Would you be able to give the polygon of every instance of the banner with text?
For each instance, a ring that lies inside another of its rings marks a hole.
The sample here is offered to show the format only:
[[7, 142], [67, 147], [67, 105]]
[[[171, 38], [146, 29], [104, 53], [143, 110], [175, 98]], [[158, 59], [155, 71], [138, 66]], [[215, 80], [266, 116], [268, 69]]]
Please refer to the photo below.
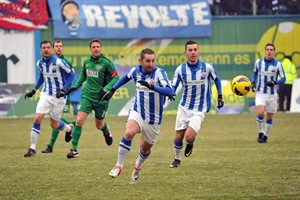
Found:
[[152, 0], [151, 3], [139, 0], [113, 1], [103, 0], [105, 1], [89, 0], [82, 1], [76, 0], [69, 1], [53, 0], [49, 3], [54, 25], [54, 38], [79, 38], [83, 39], [97, 37], [104, 39], [118, 39], [141, 38], [169, 38], [202, 37], [210, 37], [212, 23], [210, 9], [207, 0], [188, 0], [184, 1], [180, 0], [166, 1]]

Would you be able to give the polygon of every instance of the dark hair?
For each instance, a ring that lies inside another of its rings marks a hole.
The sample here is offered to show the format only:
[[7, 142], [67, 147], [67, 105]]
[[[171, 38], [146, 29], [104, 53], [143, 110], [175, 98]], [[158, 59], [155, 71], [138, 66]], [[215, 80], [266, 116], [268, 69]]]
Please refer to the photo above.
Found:
[[90, 49], [91, 48], [91, 44], [94, 42], [100, 43], [101, 48], [102, 47], [102, 43], [100, 39], [92, 39], [89, 44]]
[[52, 45], [52, 43], [48, 40], [44, 40], [40, 42], [40, 47], [41, 49], [43, 43], [44, 44], [50, 43], [51, 47]]
[[194, 40], [190, 40], [186, 42], [185, 46], [185, 50], [186, 50], [188, 45], [190, 45], [194, 44], [198, 45], [197, 42], [193, 41]]
[[155, 53], [152, 49], [146, 48], [142, 50], [140, 54], [140, 58], [143, 59], [145, 54], [154, 54], [155, 56]]
[[62, 44], [64, 43], [60, 40], [56, 40], [53, 42], [53, 46], [54, 48], [54, 44], [57, 43], [62, 43]]
[[274, 52], [276, 50], [275, 45], [271, 43], [269, 43], [265, 45], [265, 50], [268, 46], [272, 46], [274, 48]]
[[292, 57], [287, 55], [283, 57], [286, 58], [290, 60], [292, 63]]

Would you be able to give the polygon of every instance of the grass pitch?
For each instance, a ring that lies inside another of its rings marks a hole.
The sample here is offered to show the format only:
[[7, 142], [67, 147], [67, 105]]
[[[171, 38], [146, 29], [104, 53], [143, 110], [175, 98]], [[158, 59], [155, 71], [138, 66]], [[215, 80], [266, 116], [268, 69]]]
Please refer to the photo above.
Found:
[[205, 121], [199, 134], [196, 139], [193, 153], [189, 158], [185, 158], [182, 151], [182, 161], [180, 167], [172, 170], [169, 165], [173, 159], [173, 144], [175, 116], [165, 116], [160, 136], [142, 170], [140, 179], [134, 184], [130, 182], [133, 165], [138, 153], [139, 141], [139, 134], [134, 138], [132, 148], [126, 159], [122, 174], [114, 179], [108, 176], [108, 173], [115, 164], [117, 157], [118, 145], [125, 127], [126, 117], [108, 117], [107, 121], [114, 136], [114, 142], [112, 146], [107, 146], [101, 133], [96, 130], [93, 117], [86, 120], [78, 149], [80, 157], [76, 159], [67, 159], [66, 155], [71, 147], [71, 143], [65, 143], [63, 131], [59, 136], [52, 154], [42, 154], [41, 150], [49, 143], [51, 131], [48, 118], [44, 120], [40, 137], [39, 137], [36, 156], [31, 158], [23, 158], [30, 144], [30, 131], [32, 124], [32, 119], [0, 119], [0, 200], [29, 199], [45, 200], [52, 199], [139, 199], [230, 199], [300, 199], [300, 114], [277, 113], [274, 117], [274, 123], [267, 144], [260, 144], [256, 142], [257, 132], [255, 114], [225, 115], [206, 115]]

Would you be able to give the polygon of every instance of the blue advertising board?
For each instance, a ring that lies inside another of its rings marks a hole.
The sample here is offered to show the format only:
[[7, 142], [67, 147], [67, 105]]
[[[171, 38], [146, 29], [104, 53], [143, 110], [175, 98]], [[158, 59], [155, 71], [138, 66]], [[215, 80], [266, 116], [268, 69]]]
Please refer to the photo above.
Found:
[[54, 37], [64, 39], [85, 39], [90, 38], [113, 39], [148, 38], [175, 38], [198, 37], [210, 37], [212, 27], [211, 12], [207, 0], [176, 0], [168, 1], [154, 0], [150, 1], [132, 0], [121, 1], [113, 0], [105, 0], [101, 1], [95, 0], [51, 0], [49, 4], [53, 21], [54, 29]]

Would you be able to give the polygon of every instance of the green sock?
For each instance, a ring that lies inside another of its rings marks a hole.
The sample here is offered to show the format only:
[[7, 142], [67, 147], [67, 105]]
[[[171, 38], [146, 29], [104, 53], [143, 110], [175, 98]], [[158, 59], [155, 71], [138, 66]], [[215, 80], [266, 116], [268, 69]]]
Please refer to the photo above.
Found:
[[73, 149], [77, 149], [78, 143], [81, 135], [82, 129], [83, 128], [76, 125], [74, 128], [72, 135], [72, 147]]
[[68, 119], [62, 118], [60, 119], [67, 124], [71, 124], [73, 122], [66, 120]]
[[60, 130], [58, 129], [52, 129], [52, 132], [50, 141], [49, 146], [53, 149], [55, 142], [59, 134]]
[[104, 124], [104, 125], [102, 129], [100, 130], [104, 133], [110, 132], [109, 131], [108, 127], [105, 121]]

